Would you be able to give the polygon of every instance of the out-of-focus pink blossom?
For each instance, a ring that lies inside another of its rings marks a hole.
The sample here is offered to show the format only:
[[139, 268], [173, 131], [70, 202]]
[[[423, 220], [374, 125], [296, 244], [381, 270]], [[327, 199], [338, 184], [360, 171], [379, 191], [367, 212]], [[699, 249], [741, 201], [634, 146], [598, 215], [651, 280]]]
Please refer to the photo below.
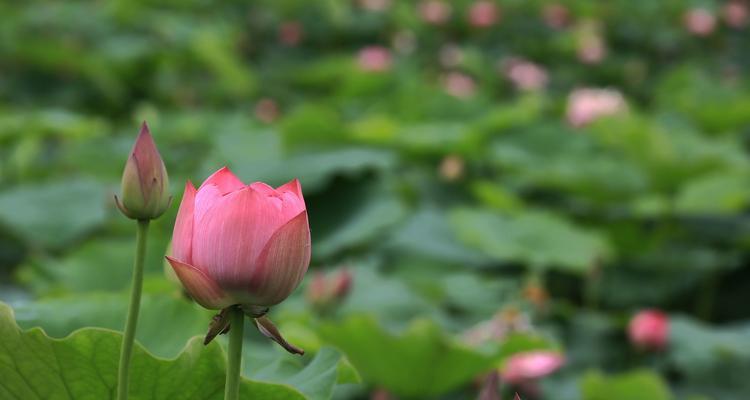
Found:
[[350, 270], [345, 268], [330, 274], [325, 274], [321, 272], [316, 273], [307, 288], [306, 297], [309, 303], [317, 309], [324, 310], [329, 308], [334, 305], [339, 304], [346, 298], [351, 290], [353, 282], [353, 275]]
[[261, 182], [246, 185], [225, 167], [213, 174], [197, 189], [188, 181], [174, 226], [171, 255], [167, 259], [185, 288], [195, 301], [208, 309], [220, 309], [235, 305], [267, 307], [280, 303], [297, 287], [306, 272], [310, 259], [310, 233], [306, 208], [299, 182], [294, 180], [275, 189]]
[[568, 10], [565, 6], [558, 3], [554, 3], [545, 5], [542, 10], [542, 17], [545, 22], [547, 26], [553, 29], [560, 29], [564, 28], [569, 24], [570, 20], [570, 14]]
[[716, 29], [716, 19], [715, 15], [705, 8], [692, 8], [685, 13], [683, 17], [683, 23], [688, 32], [696, 36], [704, 37], [710, 35]]
[[585, 35], [580, 38], [578, 42], [577, 54], [578, 58], [582, 63], [589, 64], [599, 64], [606, 56], [607, 52], [604, 40], [600, 35]]
[[536, 380], [551, 374], [563, 366], [565, 361], [564, 356], [558, 352], [550, 351], [530, 351], [515, 354], [511, 356], [504, 366], [501, 372], [501, 376], [504, 381], [510, 384], [519, 385]]
[[279, 114], [279, 108], [277, 104], [273, 99], [267, 98], [263, 98], [256, 103], [254, 111], [256, 118], [265, 123], [270, 123], [274, 121], [278, 118]]
[[612, 89], [590, 88], [575, 89], [568, 97], [566, 118], [573, 127], [582, 127], [601, 117], [612, 115], [625, 111], [627, 107], [625, 100], [619, 91]]
[[302, 26], [299, 22], [295, 21], [288, 21], [283, 23], [279, 26], [278, 37], [280, 42], [284, 45], [292, 47], [297, 46], [301, 42], [303, 35], [303, 30]]
[[446, 23], [451, 16], [452, 12], [452, 9], [449, 3], [441, 0], [423, 0], [418, 5], [418, 12], [422, 20], [430, 24], [439, 25]]
[[451, 182], [455, 181], [459, 179], [463, 176], [465, 168], [465, 164], [464, 159], [456, 155], [449, 155], [444, 157], [440, 164], [439, 169], [439, 174], [442, 179], [446, 181]]
[[731, 0], [723, 6], [722, 12], [724, 19], [729, 26], [735, 28], [741, 28], [747, 26], [750, 13], [747, 2], [738, 0]]
[[463, 62], [464, 56], [463, 52], [459, 46], [455, 44], [450, 43], [442, 46], [440, 50], [439, 57], [441, 65], [446, 68], [454, 68], [458, 66]]
[[647, 309], [638, 312], [631, 320], [628, 326], [628, 333], [631, 343], [638, 348], [652, 350], [661, 350], [665, 348], [668, 343], [669, 337], [669, 323], [667, 315], [659, 310], [651, 309]]
[[371, 72], [383, 72], [389, 70], [392, 64], [392, 58], [390, 50], [382, 46], [368, 46], [361, 49], [358, 54], [358, 64], [360, 69]]
[[548, 76], [544, 68], [530, 61], [519, 58], [513, 58], [504, 62], [503, 68], [506, 78], [512, 82], [516, 89], [524, 91], [534, 91], [544, 88], [547, 84], [548, 80]]
[[449, 95], [462, 99], [470, 98], [475, 94], [476, 88], [476, 84], [470, 76], [460, 72], [449, 72], [442, 79], [443, 86], [445, 90]]
[[391, 0], [357, 0], [360, 7], [366, 10], [375, 12], [379, 12], [387, 10], [391, 5]]
[[494, 2], [489, 0], [480, 0], [473, 3], [470, 8], [468, 17], [470, 25], [479, 28], [485, 28], [493, 25], [500, 19], [500, 10]]

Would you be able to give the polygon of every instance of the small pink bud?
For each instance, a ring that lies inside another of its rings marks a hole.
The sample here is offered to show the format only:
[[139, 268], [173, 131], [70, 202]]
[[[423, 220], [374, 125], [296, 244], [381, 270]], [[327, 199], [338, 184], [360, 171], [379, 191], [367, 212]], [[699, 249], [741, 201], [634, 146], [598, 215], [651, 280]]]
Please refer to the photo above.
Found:
[[303, 30], [302, 26], [299, 22], [295, 21], [289, 21], [282, 23], [279, 27], [278, 37], [280, 42], [284, 45], [291, 47], [297, 46], [301, 42], [303, 35]]
[[476, 85], [473, 79], [469, 76], [460, 72], [450, 72], [443, 77], [442, 81], [445, 91], [452, 96], [461, 99], [466, 99], [472, 97], [476, 90]]
[[381, 12], [387, 10], [391, 5], [391, 0], [357, 0], [360, 7], [368, 11], [377, 12]]
[[418, 6], [418, 11], [421, 18], [426, 22], [435, 25], [441, 25], [448, 21], [452, 13], [451, 5], [441, 0], [422, 0]]
[[566, 116], [569, 123], [575, 127], [582, 127], [602, 117], [618, 114], [626, 110], [627, 106], [625, 100], [619, 91], [612, 89], [581, 88], [575, 90], [568, 96]]
[[519, 385], [533, 381], [549, 375], [562, 367], [565, 361], [563, 356], [557, 352], [549, 351], [529, 351], [515, 354], [509, 358], [501, 372], [502, 379], [506, 382], [515, 385]]
[[639, 311], [631, 320], [628, 327], [628, 333], [631, 343], [636, 347], [647, 350], [661, 350], [665, 348], [668, 342], [669, 336], [669, 324], [667, 315], [658, 310], [650, 309]]
[[383, 72], [388, 70], [391, 68], [392, 60], [390, 50], [381, 46], [369, 46], [363, 48], [359, 51], [357, 60], [360, 69], [371, 72]]
[[169, 185], [167, 171], [148, 128], [147, 124], [144, 122], [126, 163], [121, 182], [121, 198], [116, 198], [117, 205], [128, 218], [140, 220], [148, 220], [157, 218], [165, 212], [171, 200], [168, 189]]
[[479, 0], [472, 4], [469, 10], [469, 23], [473, 26], [479, 28], [485, 28], [493, 25], [500, 19], [500, 11], [494, 2], [487, 0]]
[[725, 21], [730, 27], [739, 29], [744, 27], [747, 25], [750, 12], [748, 9], [748, 5], [745, 1], [739, 0], [731, 0], [723, 6], [722, 13]]
[[438, 171], [439, 174], [442, 179], [449, 182], [453, 182], [459, 180], [463, 176], [465, 168], [465, 164], [464, 159], [456, 155], [449, 155], [444, 157], [439, 166]]
[[585, 64], [597, 64], [604, 60], [607, 54], [607, 50], [603, 38], [598, 35], [585, 35], [579, 40], [577, 54], [579, 61]]
[[225, 167], [213, 174], [196, 190], [191, 183], [187, 183], [174, 228], [171, 257], [167, 258], [184, 287], [198, 303], [209, 309], [221, 309], [233, 305], [269, 307], [286, 299], [302, 280], [310, 260], [310, 233], [306, 208], [299, 182], [295, 180], [275, 189], [261, 182], [246, 185]]
[[569, 24], [570, 20], [570, 14], [568, 10], [565, 6], [558, 3], [552, 3], [544, 6], [542, 10], [542, 17], [545, 22], [547, 26], [553, 29], [561, 29], [565, 27]]
[[332, 306], [339, 304], [349, 295], [353, 281], [353, 274], [347, 269], [343, 269], [327, 275], [321, 272], [317, 272], [308, 286], [306, 296], [309, 303], [315, 308], [319, 310], [325, 311]]
[[504, 62], [504, 73], [506, 78], [512, 82], [516, 89], [523, 91], [534, 91], [539, 90], [545, 87], [548, 81], [548, 75], [544, 68], [532, 62], [519, 58], [514, 58]]
[[277, 103], [273, 99], [267, 98], [263, 98], [256, 103], [254, 111], [256, 118], [265, 123], [272, 123], [278, 118], [279, 114], [279, 109]]
[[684, 25], [688, 32], [696, 36], [704, 37], [710, 35], [715, 30], [716, 24], [716, 17], [710, 11], [703, 8], [693, 8], [686, 12], [683, 18]]

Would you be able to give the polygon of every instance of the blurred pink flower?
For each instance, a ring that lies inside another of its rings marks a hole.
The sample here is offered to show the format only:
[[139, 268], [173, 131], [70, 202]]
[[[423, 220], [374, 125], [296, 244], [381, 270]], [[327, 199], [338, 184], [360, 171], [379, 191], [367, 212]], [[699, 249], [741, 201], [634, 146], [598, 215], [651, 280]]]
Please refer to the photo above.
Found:
[[722, 10], [722, 14], [728, 26], [735, 28], [741, 28], [746, 26], [748, 22], [748, 18], [750, 13], [748, 9], [748, 5], [745, 1], [735, 0], [731, 0], [725, 4]]
[[598, 35], [585, 35], [579, 39], [578, 44], [577, 54], [579, 61], [580, 61], [586, 64], [598, 64], [606, 57], [607, 51], [603, 38]]
[[443, 76], [442, 81], [445, 91], [450, 95], [461, 99], [465, 99], [473, 96], [476, 90], [476, 85], [472, 77], [460, 72], [450, 72]]
[[566, 117], [569, 123], [575, 127], [582, 127], [601, 117], [612, 115], [625, 111], [627, 107], [625, 100], [619, 91], [612, 89], [588, 88], [575, 89], [568, 97]]
[[500, 19], [500, 10], [494, 2], [489, 0], [480, 0], [473, 3], [470, 8], [468, 18], [471, 25], [478, 28], [483, 28], [492, 26]]
[[372, 72], [381, 72], [389, 70], [392, 64], [392, 58], [390, 50], [382, 46], [373, 45], [375, 46], [368, 46], [361, 49], [358, 54], [358, 65], [361, 70]]
[[439, 57], [441, 65], [446, 68], [454, 68], [458, 66], [462, 63], [464, 57], [463, 52], [459, 46], [455, 44], [450, 43], [442, 46], [440, 50]]
[[278, 118], [279, 114], [279, 109], [277, 103], [273, 99], [267, 98], [263, 98], [258, 101], [255, 106], [254, 113], [257, 119], [265, 123], [270, 123], [274, 121]]
[[418, 12], [422, 20], [430, 24], [439, 25], [443, 24], [448, 21], [452, 13], [452, 8], [447, 2], [439, 0], [423, 0], [418, 5]]
[[667, 315], [661, 311], [653, 309], [647, 309], [638, 312], [631, 320], [628, 326], [628, 333], [631, 343], [635, 346], [642, 349], [656, 350], [660, 350], [665, 348], [668, 342], [669, 336], [669, 323]]
[[710, 35], [715, 30], [716, 24], [716, 16], [708, 10], [703, 8], [692, 8], [685, 13], [683, 17], [683, 23], [688, 32], [696, 36], [704, 37]]
[[518, 58], [513, 58], [503, 62], [505, 68], [503, 68], [505, 77], [512, 82], [516, 89], [523, 91], [533, 91], [541, 89], [545, 87], [548, 81], [548, 75], [544, 68], [534, 63], [524, 59]]
[[350, 292], [353, 282], [353, 275], [349, 269], [344, 268], [329, 274], [325, 274], [321, 272], [316, 273], [307, 288], [306, 297], [309, 303], [314, 307], [318, 309], [324, 309], [343, 302]]
[[511, 356], [504, 366], [501, 372], [501, 376], [504, 381], [509, 384], [518, 385], [526, 383], [536, 380], [551, 374], [563, 366], [565, 361], [564, 356], [557, 352], [540, 350], [518, 353]]
[[439, 169], [439, 174], [442, 179], [446, 181], [451, 182], [455, 181], [459, 179], [463, 176], [465, 168], [465, 164], [464, 159], [456, 155], [448, 155], [443, 158], [440, 164]]
[[196, 190], [191, 183], [187, 182], [174, 227], [171, 255], [167, 259], [185, 288], [194, 300], [208, 309], [220, 309], [234, 305], [269, 307], [281, 302], [297, 287], [307, 270], [310, 259], [310, 233], [306, 208], [300, 185], [296, 179], [275, 189], [261, 182], [246, 185], [225, 167], [212, 175]]
[[565, 27], [569, 24], [570, 20], [570, 14], [568, 10], [565, 6], [558, 3], [554, 3], [545, 5], [542, 10], [542, 17], [545, 22], [547, 26], [553, 29], [561, 29]]
[[378, 12], [387, 10], [391, 5], [391, 0], [358, 0], [359, 6], [364, 9], [369, 11]]
[[288, 21], [282, 23], [279, 27], [278, 36], [281, 43], [287, 46], [293, 47], [297, 45], [301, 42], [303, 34], [302, 26], [299, 22], [295, 21]]

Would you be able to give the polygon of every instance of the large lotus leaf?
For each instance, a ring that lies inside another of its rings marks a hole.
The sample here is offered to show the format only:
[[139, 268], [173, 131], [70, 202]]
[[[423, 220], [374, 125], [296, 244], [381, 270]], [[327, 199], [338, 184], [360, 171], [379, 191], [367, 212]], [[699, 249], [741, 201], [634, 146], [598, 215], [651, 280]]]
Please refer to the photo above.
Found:
[[0, 225], [4, 225], [31, 245], [52, 248], [60, 248], [95, 228], [104, 222], [106, 215], [106, 202], [111, 201], [104, 187], [92, 181], [71, 180], [44, 184], [20, 186], [0, 193]]
[[[42, 329], [36, 328], [26, 331], [20, 330], [13, 320], [13, 313], [7, 305], [0, 304], [0, 377], [0, 398], [16, 399], [62, 400], [66, 399], [95, 400], [112, 398], [116, 385], [121, 334], [110, 330], [94, 328], [81, 329], [62, 339], [49, 338]], [[196, 337], [188, 343], [181, 353], [174, 359], [157, 358], [136, 344], [131, 365], [130, 399], [223, 399], [225, 356], [218, 343], [203, 347], [200, 337]], [[289, 386], [243, 379], [241, 383], [241, 397], [246, 398], [273, 399], [305, 399], [304, 395]]]
[[584, 375], [580, 383], [583, 400], [671, 400], [672, 396], [665, 382], [656, 374], [647, 370], [637, 370], [627, 373], [610, 376], [606, 376], [599, 372], [593, 371]]
[[[290, 385], [296, 388], [311, 400], [323, 400], [331, 398], [335, 387], [337, 383], [359, 383], [360, 379], [357, 372], [338, 350], [328, 347], [321, 348], [306, 366], [301, 358], [291, 356], [285, 352], [275, 351], [277, 347], [272, 347], [267, 357], [256, 358], [254, 363], [245, 362], [244, 367], [245, 375], [264, 382], [276, 382]], [[245, 348], [247, 353], [246, 360], [254, 355], [256, 348], [246, 345]]]
[[[14, 307], [18, 324], [23, 328], [41, 327], [50, 335], [57, 338], [66, 336], [78, 329], [89, 326], [119, 330], [123, 330], [128, 302], [128, 293], [90, 293], [43, 299], [27, 303], [20, 303]], [[155, 355], [163, 357], [174, 357], [180, 350], [188, 339], [195, 335], [205, 334], [212, 313], [183, 298], [176, 291], [172, 295], [163, 293], [153, 294], [147, 293], [143, 295], [136, 339]]]
[[399, 334], [388, 332], [372, 318], [357, 315], [337, 324], [329, 323], [321, 326], [320, 332], [324, 339], [338, 347], [344, 352], [366, 381], [383, 387], [396, 394], [415, 397], [428, 397], [440, 395], [469, 382], [477, 375], [492, 368], [497, 361], [499, 354], [487, 354], [467, 347], [446, 336], [438, 326], [426, 320], [415, 321], [407, 330]]
[[554, 214], [543, 212], [529, 211], [512, 216], [504, 216], [485, 209], [460, 208], [451, 212], [451, 222], [459, 239], [468, 245], [475, 247], [494, 259], [505, 262], [514, 261], [536, 266], [556, 268], [567, 271], [581, 273], [586, 271], [598, 261], [607, 258], [610, 252], [609, 244], [604, 237], [594, 232], [583, 229]]

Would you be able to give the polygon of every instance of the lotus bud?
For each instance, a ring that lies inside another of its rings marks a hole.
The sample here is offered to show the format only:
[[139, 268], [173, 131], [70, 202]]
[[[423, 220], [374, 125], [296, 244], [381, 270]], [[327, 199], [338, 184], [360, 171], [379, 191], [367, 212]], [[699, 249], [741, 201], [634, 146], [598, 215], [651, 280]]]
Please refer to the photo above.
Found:
[[332, 274], [326, 275], [320, 272], [315, 275], [308, 286], [306, 296], [309, 303], [315, 308], [320, 311], [328, 311], [331, 307], [341, 303], [348, 295], [351, 289], [353, 278], [351, 272], [347, 269], [342, 269]]
[[522, 352], [515, 354], [509, 358], [501, 372], [501, 376], [504, 381], [513, 385], [521, 385], [534, 381], [551, 374], [563, 366], [565, 359], [560, 353], [552, 351], [546, 351], [541, 350], [537, 351]]
[[157, 218], [163, 214], [169, 206], [171, 199], [168, 189], [169, 185], [167, 171], [148, 128], [147, 124], [144, 122], [126, 163], [121, 182], [121, 199], [115, 197], [118, 208], [129, 218], [140, 220], [148, 220]]
[[167, 257], [178, 278], [194, 300], [208, 309], [221, 309], [240, 304], [244, 310], [264, 310], [283, 301], [295, 290], [307, 270], [311, 253], [310, 233], [306, 208], [299, 183], [296, 179], [275, 189], [259, 181], [246, 186], [226, 167], [211, 175], [197, 190], [189, 181], [186, 186], [174, 227], [171, 256]]
[[628, 333], [631, 343], [638, 348], [646, 350], [661, 350], [665, 348], [668, 343], [669, 335], [669, 324], [667, 315], [658, 310], [649, 309], [638, 312], [631, 320], [628, 327]]

